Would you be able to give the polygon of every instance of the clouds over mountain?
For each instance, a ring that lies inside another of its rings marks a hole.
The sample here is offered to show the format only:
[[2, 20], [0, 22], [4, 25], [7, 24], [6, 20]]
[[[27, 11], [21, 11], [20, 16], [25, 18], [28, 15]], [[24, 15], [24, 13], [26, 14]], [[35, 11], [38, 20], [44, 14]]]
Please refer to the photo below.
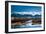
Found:
[[27, 18], [41, 18], [41, 12], [15, 12], [11, 14], [11, 17], [17, 17], [22, 18], [20, 17]]
[[41, 12], [14, 12], [14, 14], [18, 14], [25, 15], [26, 14], [35, 16], [33, 15], [41, 15]]

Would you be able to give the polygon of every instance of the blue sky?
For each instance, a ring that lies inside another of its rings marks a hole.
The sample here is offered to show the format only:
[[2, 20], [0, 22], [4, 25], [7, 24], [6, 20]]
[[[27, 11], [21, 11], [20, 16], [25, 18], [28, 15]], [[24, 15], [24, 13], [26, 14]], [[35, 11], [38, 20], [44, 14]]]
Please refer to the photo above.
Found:
[[41, 10], [41, 6], [25, 6], [15, 5], [11, 5], [11, 12], [35, 12], [33, 11], [37, 12], [40, 12]]

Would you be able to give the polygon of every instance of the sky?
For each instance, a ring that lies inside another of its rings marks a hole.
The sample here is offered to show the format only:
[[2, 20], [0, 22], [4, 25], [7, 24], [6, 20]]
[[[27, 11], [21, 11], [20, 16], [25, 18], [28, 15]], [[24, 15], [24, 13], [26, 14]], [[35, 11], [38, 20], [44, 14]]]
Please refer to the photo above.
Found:
[[33, 15], [37, 14], [41, 14], [41, 6], [28, 6], [16, 5], [11, 5], [11, 13], [15, 13], [24, 14], [33, 14]]

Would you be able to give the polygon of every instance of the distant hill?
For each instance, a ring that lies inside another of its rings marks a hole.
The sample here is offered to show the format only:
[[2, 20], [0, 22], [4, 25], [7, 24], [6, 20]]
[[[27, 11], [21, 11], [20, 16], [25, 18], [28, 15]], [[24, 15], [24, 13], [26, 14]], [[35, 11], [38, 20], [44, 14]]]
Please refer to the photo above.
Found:
[[32, 16], [34, 15], [24, 14], [26, 15], [16, 14], [11, 14], [11, 17], [15, 17], [22, 18], [20, 17], [27, 18], [41, 18], [41, 15], [35, 14], [37, 15]]

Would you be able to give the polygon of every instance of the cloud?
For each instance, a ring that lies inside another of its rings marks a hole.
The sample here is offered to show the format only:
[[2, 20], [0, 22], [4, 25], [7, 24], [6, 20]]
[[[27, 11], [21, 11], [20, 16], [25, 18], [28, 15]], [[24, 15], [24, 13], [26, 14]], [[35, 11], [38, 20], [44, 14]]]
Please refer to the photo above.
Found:
[[28, 14], [34, 15], [39, 14], [37, 15], [41, 15], [41, 12], [14, 12], [15, 14], [19, 14], [23, 15], [27, 14], [30, 15]]

